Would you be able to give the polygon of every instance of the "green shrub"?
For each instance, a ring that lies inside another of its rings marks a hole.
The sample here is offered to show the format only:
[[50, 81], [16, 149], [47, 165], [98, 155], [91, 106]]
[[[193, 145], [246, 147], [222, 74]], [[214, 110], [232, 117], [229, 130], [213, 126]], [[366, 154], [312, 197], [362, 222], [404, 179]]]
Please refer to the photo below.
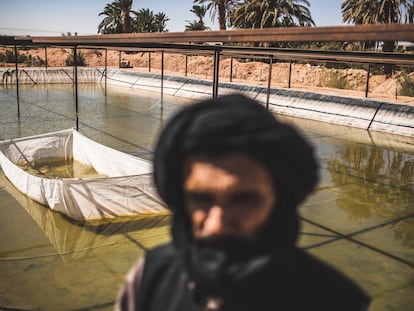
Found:
[[[0, 53], [0, 61], [8, 63], [15, 63], [15, 56], [14, 51], [8, 50], [6, 50], [5, 53]], [[20, 53], [18, 56], [18, 62], [20, 62], [20, 63], [24, 61], [24, 55], [23, 57]]]
[[[86, 66], [85, 59], [85, 58], [82, 52], [80, 51], [78, 51], [77, 54], [77, 65], [80, 66]], [[65, 66], [73, 66], [74, 64], [74, 59], [73, 54], [71, 54], [67, 56], [64, 63], [65, 63]]]
[[340, 89], [350, 89], [347, 79], [346, 75], [342, 74], [341, 72], [336, 70], [332, 70], [323, 74], [321, 78], [321, 86]]
[[[29, 55], [21, 53], [19, 53], [18, 56], [18, 63], [23, 63], [28, 66], [43, 66], [45, 63], [45, 61], [39, 57], [38, 56], [34, 56], [34, 58], [30, 53]], [[5, 53], [0, 53], [0, 62], [13, 63], [15, 63], [15, 56], [14, 51], [8, 50], [7, 49]]]
[[404, 96], [410, 96], [414, 97], [414, 78], [406, 74], [404, 74], [401, 79], [401, 88], [399, 92], [399, 95]]
[[44, 60], [37, 56], [33, 56], [29, 54], [25, 59], [24, 62], [24, 64], [28, 66], [39, 67], [44, 66], [45, 62]]

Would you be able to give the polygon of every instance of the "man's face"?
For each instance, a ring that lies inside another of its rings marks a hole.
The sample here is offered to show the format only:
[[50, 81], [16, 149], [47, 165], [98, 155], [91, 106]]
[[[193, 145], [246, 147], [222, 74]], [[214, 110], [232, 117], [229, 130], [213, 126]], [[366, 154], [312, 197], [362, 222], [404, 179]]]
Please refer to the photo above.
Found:
[[273, 179], [264, 166], [241, 153], [233, 153], [231, 154], [217, 157], [197, 156], [190, 157], [186, 162], [184, 176], [184, 193], [186, 208], [191, 219], [193, 236], [197, 239], [210, 237], [235, 236], [250, 240], [254, 240], [260, 230], [266, 223], [276, 202]]

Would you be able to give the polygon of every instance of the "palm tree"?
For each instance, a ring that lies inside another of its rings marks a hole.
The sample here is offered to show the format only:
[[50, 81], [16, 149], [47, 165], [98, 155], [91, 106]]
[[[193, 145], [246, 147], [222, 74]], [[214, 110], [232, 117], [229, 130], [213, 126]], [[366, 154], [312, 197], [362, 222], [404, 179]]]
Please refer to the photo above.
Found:
[[107, 15], [106, 16], [101, 22], [98, 26], [98, 33], [106, 34], [111, 33], [121, 33], [122, 31], [122, 22], [121, 11], [112, 3], [110, 3], [105, 6], [104, 11], [98, 14], [99, 16], [103, 15]]
[[345, 0], [341, 6], [342, 16], [343, 22], [358, 24], [376, 24], [399, 23], [413, 23], [414, 5], [413, 0]]
[[133, 0], [114, 0], [113, 2], [106, 5], [103, 12], [99, 13], [98, 16], [107, 15], [98, 26], [98, 33], [128, 33], [132, 32], [131, 25], [131, 18], [130, 13], [132, 13], [132, 4]]
[[183, 31], [203, 31], [208, 29], [207, 25], [206, 27], [204, 23], [196, 20], [192, 20], [194, 21], [187, 21], [188, 23], [189, 24], [185, 25], [185, 30]]
[[229, 20], [229, 13], [231, 10], [234, 4], [238, 2], [238, 0], [193, 0], [194, 3], [201, 4], [208, 3], [206, 7], [211, 13], [211, 17], [213, 22], [217, 11], [218, 13], [219, 29], [222, 30], [226, 30], [227, 21]]
[[[342, 18], [343, 22], [346, 22], [356, 24], [377, 24], [400, 23], [413, 23], [414, 19], [414, 4], [413, 0], [346, 0], [341, 4]], [[395, 47], [395, 41], [384, 42], [383, 49], [384, 52], [392, 52]]]
[[[402, 23], [413, 23], [414, 19], [414, 4], [413, 0], [346, 0], [341, 4], [342, 20], [345, 22], [356, 24], [379, 24]], [[395, 41], [385, 41], [383, 45], [383, 52], [393, 52], [395, 47]], [[389, 77], [392, 73], [392, 66], [386, 65], [384, 69], [385, 74]]]
[[137, 32], [154, 32], [156, 31], [154, 21], [155, 19], [153, 11], [149, 9], [141, 9], [137, 12], [134, 12], [136, 16], [135, 20], [134, 21], [134, 30]]
[[154, 12], [147, 8], [148, 9], [141, 9], [137, 12], [133, 12], [136, 16], [133, 22], [133, 28], [134, 32], [163, 32], [167, 31], [166, 28], [166, 23], [169, 19], [164, 12], [159, 12], [154, 15]]
[[197, 5], [193, 5], [192, 9], [190, 11], [196, 15], [198, 19], [199, 20], [194, 20], [185, 26], [185, 31], [202, 31], [210, 28], [205, 25], [204, 20], [203, 20], [207, 11], [207, 7], [203, 5], [201, 6]]
[[154, 15], [155, 32], [166, 32], [166, 22], [170, 20], [166, 15], [165, 13], [161, 12], [160, 12]]
[[310, 5], [308, 0], [246, 0], [245, 2], [237, 4], [231, 14], [231, 21], [234, 26], [240, 28], [257, 28], [299, 26], [308, 26], [315, 25], [310, 12], [309, 8]]
[[132, 13], [132, 4], [133, 0], [115, 0], [120, 6], [121, 7], [123, 23], [123, 32], [125, 33], [129, 33], [132, 31], [131, 26], [131, 18], [130, 13]]

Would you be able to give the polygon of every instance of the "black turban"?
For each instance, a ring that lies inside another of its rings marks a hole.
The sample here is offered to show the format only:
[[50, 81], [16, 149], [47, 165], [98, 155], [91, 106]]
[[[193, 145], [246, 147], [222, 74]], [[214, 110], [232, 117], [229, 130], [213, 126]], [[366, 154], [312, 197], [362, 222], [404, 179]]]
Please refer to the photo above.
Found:
[[317, 165], [312, 148], [300, 134], [291, 126], [279, 121], [259, 103], [247, 97], [240, 95], [228, 95], [219, 97], [214, 100], [207, 100], [183, 108], [170, 119], [161, 133], [155, 149], [154, 162], [154, 180], [159, 194], [173, 212], [172, 229], [173, 241], [179, 249], [184, 249], [191, 240], [191, 226], [184, 208], [183, 187], [183, 163], [188, 156], [193, 154], [222, 155], [234, 152], [243, 152], [266, 167], [270, 172], [275, 182], [277, 202], [270, 219], [256, 242], [260, 253], [282, 253], [294, 245], [298, 231], [298, 223], [296, 211], [297, 206], [314, 188], [318, 180]]
[[313, 149], [295, 129], [289, 125], [280, 122], [260, 104], [253, 100], [241, 95], [228, 95], [220, 97], [214, 101], [208, 100], [184, 108], [171, 118], [161, 133], [155, 149], [154, 164], [154, 179], [159, 194], [173, 212], [182, 209], [182, 185], [183, 161], [188, 155], [196, 153], [217, 154], [223, 154], [235, 151], [240, 151], [246, 153], [269, 169], [276, 183], [278, 201], [282, 208], [293, 209], [312, 191], [317, 182], [317, 165], [313, 153]]

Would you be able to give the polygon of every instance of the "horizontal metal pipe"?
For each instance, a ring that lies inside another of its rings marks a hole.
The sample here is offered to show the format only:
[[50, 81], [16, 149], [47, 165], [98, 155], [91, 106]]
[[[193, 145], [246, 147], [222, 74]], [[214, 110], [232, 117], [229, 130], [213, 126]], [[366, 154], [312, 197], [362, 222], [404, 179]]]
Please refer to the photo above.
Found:
[[[209, 42], [213, 43], [230, 42], [289, 42], [334, 41], [398, 41], [414, 41], [414, 24], [371, 24], [369, 25], [339, 26], [317, 27], [281, 27], [258, 29], [241, 29], [214, 31], [171, 32], [151, 33], [138, 33], [76, 36], [32, 37], [31, 40], [36, 43], [46, 43], [69, 42], [73, 44], [81, 44], [93, 42], [122, 43], [161, 42], [169, 42], [204, 43]], [[16, 40], [30, 40], [26, 37], [16, 37]]]

